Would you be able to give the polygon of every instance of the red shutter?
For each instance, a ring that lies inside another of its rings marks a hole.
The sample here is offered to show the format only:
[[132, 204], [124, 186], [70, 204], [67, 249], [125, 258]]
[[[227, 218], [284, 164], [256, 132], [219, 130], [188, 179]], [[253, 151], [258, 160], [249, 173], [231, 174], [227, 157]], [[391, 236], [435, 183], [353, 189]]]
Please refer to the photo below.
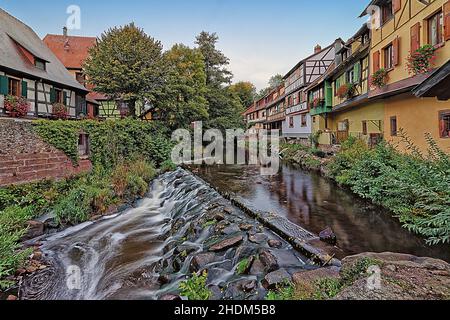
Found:
[[443, 11], [444, 17], [444, 37], [445, 41], [446, 41], [450, 40], [450, 0], [444, 4], [444, 13]]
[[376, 71], [380, 70], [380, 51], [377, 51], [373, 53], [373, 73], [378, 72]]
[[411, 53], [413, 53], [420, 48], [420, 31], [421, 27], [420, 22], [419, 22], [412, 27], [411, 28], [411, 49], [410, 47]]
[[392, 2], [392, 6], [394, 14], [398, 12], [400, 10], [401, 10], [402, 5], [401, 0], [393, 0]]
[[399, 64], [399, 43], [400, 45], [399, 37], [396, 37], [393, 41], [393, 65], [396, 66]]

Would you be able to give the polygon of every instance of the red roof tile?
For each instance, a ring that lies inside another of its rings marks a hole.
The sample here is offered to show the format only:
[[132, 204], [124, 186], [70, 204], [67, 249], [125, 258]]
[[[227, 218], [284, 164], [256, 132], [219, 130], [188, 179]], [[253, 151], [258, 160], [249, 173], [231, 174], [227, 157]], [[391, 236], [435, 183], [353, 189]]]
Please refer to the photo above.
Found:
[[44, 42], [64, 65], [67, 69], [81, 69], [83, 63], [88, 56], [89, 47], [90, 48], [96, 44], [97, 39], [93, 37], [65, 36], [63, 35], [47, 35], [43, 40]]

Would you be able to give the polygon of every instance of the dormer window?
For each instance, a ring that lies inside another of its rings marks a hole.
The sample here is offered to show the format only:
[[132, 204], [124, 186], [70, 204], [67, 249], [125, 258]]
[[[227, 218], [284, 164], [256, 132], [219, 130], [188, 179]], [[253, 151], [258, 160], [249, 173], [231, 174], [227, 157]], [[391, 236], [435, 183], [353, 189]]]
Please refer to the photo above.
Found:
[[45, 61], [38, 58], [35, 58], [35, 67], [41, 70], [45, 71], [46, 69], [46, 63]]

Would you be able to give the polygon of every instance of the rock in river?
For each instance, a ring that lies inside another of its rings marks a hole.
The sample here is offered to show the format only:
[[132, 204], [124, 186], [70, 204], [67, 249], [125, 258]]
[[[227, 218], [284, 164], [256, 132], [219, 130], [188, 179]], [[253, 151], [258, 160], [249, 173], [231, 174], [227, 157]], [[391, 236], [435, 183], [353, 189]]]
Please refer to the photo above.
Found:
[[210, 248], [210, 251], [217, 252], [224, 251], [231, 248], [236, 246], [242, 242], [244, 238], [243, 237], [242, 235], [241, 235], [226, 239], [214, 245]]
[[284, 269], [280, 269], [278, 270], [267, 274], [263, 281], [263, 285], [267, 290], [271, 289], [275, 289], [283, 285], [287, 282], [291, 282], [292, 278], [288, 272]]
[[272, 239], [268, 241], [268, 245], [272, 248], [276, 248], [278, 249], [282, 248], [283, 244], [281, 241], [273, 239]]
[[336, 245], [337, 241], [337, 239], [336, 235], [330, 227], [329, 227], [319, 233], [320, 240], [327, 243], [332, 245]]
[[272, 272], [280, 268], [276, 258], [272, 253], [267, 250], [264, 250], [264, 251], [260, 253], [260, 260], [264, 266], [267, 273], [268, 272]]
[[268, 237], [265, 234], [259, 233], [252, 235], [249, 236], [249, 241], [256, 244], [261, 244], [267, 241]]
[[191, 270], [196, 272], [199, 271], [209, 264], [215, 261], [215, 254], [213, 253], [203, 253], [197, 255], [192, 259], [191, 266]]

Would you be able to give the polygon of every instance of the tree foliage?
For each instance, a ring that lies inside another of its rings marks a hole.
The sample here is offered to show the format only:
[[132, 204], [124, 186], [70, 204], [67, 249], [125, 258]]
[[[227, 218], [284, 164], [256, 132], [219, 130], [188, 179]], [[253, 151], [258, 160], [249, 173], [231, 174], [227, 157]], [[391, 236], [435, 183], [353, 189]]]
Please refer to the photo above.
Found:
[[250, 82], [239, 82], [230, 86], [229, 89], [230, 92], [238, 97], [241, 103], [244, 108], [247, 108], [253, 103], [256, 96], [256, 87]]
[[152, 102], [156, 101], [160, 95], [164, 85], [164, 81], [165, 69], [162, 52], [162, 46], [160, 42], [147, 35], [143, 30], [132, 23], [124, 26], [112, 28], [103, 33], [99, 39], [97, 45], [90, 49], [89, 56], [86, 60], [84, 66], [85, 72], [90, 83], [95, 87], [95, 91], [103, 93], [114, 99], [121, 99], [129, 102], [130, 114], [134, 116], [136, 113], [134, 109], [136, 101], [141, 100], [145, 98]]

